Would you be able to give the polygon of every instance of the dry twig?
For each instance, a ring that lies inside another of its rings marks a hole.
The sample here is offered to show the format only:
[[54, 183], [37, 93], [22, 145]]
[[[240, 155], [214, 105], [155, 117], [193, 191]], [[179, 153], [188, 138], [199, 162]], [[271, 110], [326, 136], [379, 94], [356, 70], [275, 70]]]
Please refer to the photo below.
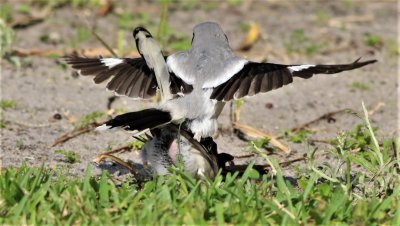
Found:
[[239, 132], [251, 137], [261, 139], [267, 138], [272, 145], [276, 147], [280, 150], [287, 154], [290, 152], [289, 148], [277, 140], [276, 137], [259, 130], [256, 129], [250, 126], [239, 123], [240, 119], [241, 107], [237, 106], [235, 108], [235, 105], [232, 101], [231, 107], [230, 116], [232, 127]]
[[109, 154], [100, 154], [97, 158], [93, 160], [95, 163], [99, 165], [100, 163], [106, 159], [110, 159], [116, 163], [129, 170], [129, 172], [133, 174], [136, 179], [138, 178], [138, 174], [135, 171], [133, 167], [130, 163], [126, 162], [119, 158], [113, 155]]
[[[225, 166], [224, 169], [226, 172], [230, 172], [232, 173], [237, 172], [242, 173], [247, 169], [248, 165], [228, 165], [230, 166]], [[305, 161], [308, 159], [305, 157], [301, 157], [299, 158], [298, 158], [282, 162], [281, 162], [278, 164], [282, 167], [286, 167], [292, 164], [293, 163], [301, 161]], [[262, 174], [266, 174], [271, 167], [269, 164], [264, 164], [266, 165], [253, 165], [253, 168]]]
[[276, 147], [282, 151], [287, 154], [290, 152], [289, 148], [284, 145], [280, 142], [278, 141], [276, 137], [254, 128], [237, 122], [233, 122], [233, 127], [242, 133], [246, 135], [251, 137], [260, 139], [267, 138], [272, 145]]
[[44, 10], [40, 12], [30, 12], [29, 14], [25, 15], [17, 15], [15, 16], [10, 24], [10, 26], [14, 29], [19, 29], [26, 28], [33, 25], [43, 22], [49, 15], [50, 14], [50, 10]]
[[328, 21], [328, 25], [332, 27], [341, 27], [345, 24], [354, 23], [361, 23], [370, 22], [374, 20], [375, 19], [374, 15], [370, 14], [368, 15], [352, 15], [340, 17], [333, 18]]
[[65, 142], [71, 139], [76, 137], [94, 130], [96, 127], [101, 125], [105, 123], [106, 121], [99, 123], [92, 123], [88, 126], [71, 131], [66, 133], [54, 140], [52, 144], [51, 143], [51, 147], [53, 147], [57, 145]]
[[378, 110], [385, 106], [385, 103], [383, 102], [378, 102], [369, 112], [368, 110], [368, 115], [371, 116], [375, 114]]
[[298, 127], [292, 128], [291, 131], [293, 132], [297, 132], [305, 129], [309, 127], [309, 126], [322, 120], [329, 120], [333, 119], [333, 116], [337, 114], [343, 113], [351, 110], [349, 109], [340, 109], [342, 110], [337, 110], [323, 114], [323, 115], [318, 117], [318, 118], [312, 120]]

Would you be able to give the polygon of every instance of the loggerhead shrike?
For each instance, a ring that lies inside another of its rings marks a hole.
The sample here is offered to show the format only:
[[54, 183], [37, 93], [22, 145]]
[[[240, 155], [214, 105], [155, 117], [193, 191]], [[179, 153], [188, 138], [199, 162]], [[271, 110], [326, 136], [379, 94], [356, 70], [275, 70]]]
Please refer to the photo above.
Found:
[[[155, 128], [149, 123], [157, 122], [164, 113], [156, 109], [148, 109], [134, 113], [127, 114], [136, 114], [132, 117], [127, 117], [128, 122], [133, 125], [133, 130], [145, 130], [146, 128], [154, 128], [150, 130], [153, 137], [149, 140], [145, 142], [145, 145], [141, 151], [141, 156], [143, 163], [149, 166], [155, 175], [164, 175], [169, 173], [168, 168], [172, 166], [178, 167], [181, 160], [183, 169], [191, 174], [194, 178], [208, 178], [213, 179], [216, 175], [219, 168], [225, 166], [224, 154], [217, 155], [217, 145], [211, 138], [207, 139], [203, 139], [201, 143], [194, 139], [192, 134], [172, 123], [166, 125], [161, 128]], [[143, 28], [139, 27], [134, 30], [134, 35], [137, 47], [140, 51], [141, 56], [145, 60], [147, 65], [154, 73], [160, 93], [161, 99], [161, 104], [174, 98], [174, 94], [170, 91], [170, 76], [166, 62], [159, 46], [148, 31]], [[152, 120], [145, 120], [150, 115], [159, 116]], [[104, 125], [115, 125], [115, 119]], [[149, 110], [155, 113], [149, 115]], [[143, 124], [143, 128], [139, 128], [140, 124]], [[125, 130], [130, 128], [124, 126]], [[118, 116], [120, 118], [125, 116]]]
[[156, 128], [151, 130], [152, 138], [146, 142], [141, 152], [141, 157], [144, 164], [150, 166], [152, 172], [156, 175], [164, 175], [169, 173], [168, 168], [172, 166], [178, 167], [181, 161], [184, 170], [196, 178], [207, 178], [212, 179], [217, 175], [219, 168], [223, 168], [225, 163], [221, 158], [224, 154], [217, 154], [217, 145], [211, 138], [207, 139], [203, 139], [201, 143], [194, 139], [193, 135], [174, 124], [169, 124], [161, 128]]
[[[171, 93], [176, 97], [166, 101], [148, 113], [148, 120], [152, 120], [151, 127], [172, 122], [179, 123], [185, 121], [186, 128], [194, 134], [195, 139], [212, 136], [217, 131], [217, 119], [226, 101], [269, 91], [279, 88], [292, 82], [294, 76], [307, 79], [316, 74], [332, 74], [354, 69], [376, 62], [376, 60], [372, 60], [360, 62], [359, 59], [350, 64], [322, 65], [309, 64], [303, 65], [288, 65], [252, 62], [235, 55], [228, 42], [228, 38], [218, 24], [213, 22], [206, 22], [195, 26], [193, 30], [192, 46], [190, 50], [176, 53], [166, 57], [166, 65], [170, 74], [169, 81]], [[113, 76], [111, 81], [107, 84], [107, 88], [114, 91], [118, 94], [134, 97], [148, 98], [156, 94], [157, 84], [152, 66], [147, 64], [142, 54], [142, 58], [101, 58], [93, 59], [89, 58], [73, 57], [66, 58], [66, 62], [71, 64], [73, 68], [80, 70], [82, 75], [95, 75], [94, 82], [99, 83]], [[139, 52], [143, 51], [139, 42], [144, 39], [152, 39], [151, 35], [143, 29], [135, 30], [134, 35]], [[110, 127], [120, 126], [133, 128], [137, 125], [129, 124], [124, 124], [125, 120], [115, 120], [120, 123], [106, 125]], [[143, 124], [139, 124], [137, 129], [142, 129]], [[161, 120], [153, 120], [158, 117]]]
[[[194, 139], [192, 134], [172, 123], [159, 128], [154, 128], [163, 122], [171, 120], [168, 113], [155, 109], [146, 109], [141, 111], [128, 113], [120, 115], [106, 123], [104, 127], [117, 127], [121, 126], [126, 130], [143, 131], [149, 128], [152, 136], [147, 139], [141, 153], [142, 162], [149, 166], [152, 172], [156, 175], [164, 175], [169, 173], [168, 168], [172, 166], [178, 167], [181, 160], [183, 169], [196, 178], [208, 178], [213, 179], [217, 174], [219, 167], [224, 167], [226, 160], [226, 154], [217, 155], [217, 145], [211, 138], [207, 139], [203, 139], [201, 143]], [[149, 79], [143, 76], [144, 87], [148, 87], [148, 84], [157, 85], [159, 89], [162, 104], [176, 97], [173, 93], [178, 90], [170, 90], [170, 75], [163, 55], [160, 48], [149, 32], [143, 28], [139, 27], [134, 30], [134, 35], [139, 52], [145, 62], [144, 64], [138, 60], [143, 66], [147, 66], [154, 76]], [[121, 84], [117, 82], [110, 81], [108, 88], [112, 89], [116, 88], [117, 93], [134, 93], [134, 96], [145, 97], [146, 92], [135, 93], [126, 86], [125, 87]], [[105, 59], [101, 59], [107, 64], [112, 64], [115, 60]], [[183, 84], [179, 90], [191, 89]], [[70, 62], [73, 61], [70, 57], [66, 59]], [[119, 76], [124, 76], [122, 69]], [[134, 63], [127, 58], [126, 62]], [[117, 73], [114, 79], [120, 78]], [[96, 75], [95, 80], [102, 76]], [[81, 73], [85, 74], [85, 68]], [[156, 83], [151, 84], [155, 79]], [[144, 88], [143, 92], [149, 88]]]

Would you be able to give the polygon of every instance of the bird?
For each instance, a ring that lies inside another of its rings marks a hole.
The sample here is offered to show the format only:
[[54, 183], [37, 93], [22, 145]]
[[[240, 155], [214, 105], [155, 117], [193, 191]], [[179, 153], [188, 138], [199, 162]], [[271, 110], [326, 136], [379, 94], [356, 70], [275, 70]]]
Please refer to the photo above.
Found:
[[[155, 108], [148, 111], [148, 120], [158, 118], [150, 123], [153, 128], [171, 123], [183, 124], [185, 129], [194, 134], [194, 138], [199, 141], [204, 138], [214, 135], [218, 128], [217, 120], [226, 102], [240, 98], [270, 91], [292, 83], [294, 77], [307, 79], [316, 74], [333, 74], [355, 69], [377, 62], [376, 60], [360, 61], [360, 58], [351, 63], [326, 65], [320, 64], [296, 64], [290, 65], [271, 63], [263, 63], [255, 62], [236, 56], [229, 44], [228, 38], [219, 25], [214, 22], [205, 22], [194, 26], [191, 49], [175, 53], [168, 56], [163, 55], [166, 64], [161, 66], [168, 68], [169, 88], [173, 97], [161, 103]], [[107, 88], [114, 91], [118, 94], [136, 98], [148, 98], [155, 95], [157, 89], [163, 81], [156, 82], [154, 66], [146, 64], [146, 57], [143, 53], [145, 46], [139, 43], [148, 41], [153, 38], [147, 30], [140, 28], [134, 30], [133, 34], [138, 50], [141, 55], [141, 58], [88, 58], [73, 56], [65, 58], [66, 62], [76, 69], [80, 70], [81, 74], [94, 76], [95, 83], [100, 83], [112, 77], [111, 81], [107, 84]], [[121, 123], [113, 125], [109, 123], [105, 128], [120, 127], [128, 127], [132, 129], [136, 126], [131, 123], [127, 125], [120, 122], [128, 122], [123, 120], [113, 120]], [[144, 125], [140, 124], [140, 130]]]
[[[187, 172], [197, 179], [202, 179], [207, 178], [212, 179], [217, 175], [219, 168], [224, 166], [226, 161], [231, 160], [228, 154], [228, 160], [226, 160], [226, 154], [217, 154], [217, 146], [212, 138], [207, 139], [203, 139], [201, 143], [194, 139], [192, 134], [173, 123], [167, 124], [161, 128], [155, 127], [163, 121], [169, 121], [170, 117], [168, 113], [154, 108], [135, 112], [131, 112], [120, 115], [105, 123], [106, 128], [111, 125], [115, 127], [121, 126], [126, 130], [143, 131], [150, 130], [151, 135], [146, 134], [148, 139], [135, 137], [145, 143], [140, 155], [144, 164], [149, 166], [152, 172], [156, 175], [164, 175], [169, 174], [169, 168], [182, 166], [183, 170]], [[157, 86], [159, 90], [162, 103], [173, 99], [178, 90], [170, 90], [170, 75], [164, 57], [158, 44], [147, 30], [141, 27], [137, 27], [133, 32], [138, 50], [145, 63], [137, 61], [142, 67], [147, 67], [145, 71], [149, 76], [151, 70], [153, 77], [142, 75], [145, 85], [140, 87], [144, 87], [141, 92], [135, 92], [117, 81], [113, 83], [111, 81], [108, 87], [112, 89], [116, 87], [116, 93], [127, 93], [144, 98], [149, 94], [148, 90], [152, 87]], [[101, 59], [107, 65], [111, 65], [117, 61], [114, 59]], [[113, 79], [124, 79], [123, 69]], [[91, 61], [86, 61], [85, 65], [98, 65], [99, 62]], [[126, 59], [126, 64], [135, 65], [132, 60]], [[183, 85], [179, 91], [191, 88]], [[89, 66], [82, 68], [85, 75]], [[99, 77], [96, 75], [95, 80]], [[101, 130], [101, 127], [96, 130]]]
[[151, 130], [151, 136], [149, 137], [140, 153], [140, 157], [145, 165], [150, 167], [151, 171], [154, 175], [166, 175], [170, 173], [169, 168], [172, 167], [181, 168], [186, 172], [187, 172], [196, 179], [214, 179], [220, 168], [224, 168], [225, 162], [223, 159], [224, 154], [217, 154], [217, 145], [212, 138], [204, 139], [201, 143], [194, 139], [192, 133], [180, 128], [176, 125], [172, 123], [160, 128], [155, 128]]

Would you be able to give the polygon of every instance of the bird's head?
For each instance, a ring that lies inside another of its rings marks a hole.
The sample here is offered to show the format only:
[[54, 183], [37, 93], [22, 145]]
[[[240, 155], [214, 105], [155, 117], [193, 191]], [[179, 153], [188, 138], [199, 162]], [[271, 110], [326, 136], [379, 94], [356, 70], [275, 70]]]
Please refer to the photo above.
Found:
[[205, 22], [195, 26], [193, 30], [192, 46], [210, 46], [217, 45], [219, 46], [224, 45], [222, 46], [228, 45], [228, 39], [226, 35], [218, 24], [214, 22]]

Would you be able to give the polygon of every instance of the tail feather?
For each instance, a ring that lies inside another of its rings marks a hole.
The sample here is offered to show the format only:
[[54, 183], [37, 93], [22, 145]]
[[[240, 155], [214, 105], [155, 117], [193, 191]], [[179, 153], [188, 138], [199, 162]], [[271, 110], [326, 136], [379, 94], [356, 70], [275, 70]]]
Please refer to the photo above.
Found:
[[151, 129], [170, 122], [172, 118], [169, 112], [168, 112], [152, 108], [154, 109], [147, 109], [140, 111], [135, 112], [131, 112], [116, 116], [115, 118], [108, 121], [103, 125], [97, 128], [105, 128], [110, 129], [120, 127], [126, 130], [139, 132], [147, 129]]

